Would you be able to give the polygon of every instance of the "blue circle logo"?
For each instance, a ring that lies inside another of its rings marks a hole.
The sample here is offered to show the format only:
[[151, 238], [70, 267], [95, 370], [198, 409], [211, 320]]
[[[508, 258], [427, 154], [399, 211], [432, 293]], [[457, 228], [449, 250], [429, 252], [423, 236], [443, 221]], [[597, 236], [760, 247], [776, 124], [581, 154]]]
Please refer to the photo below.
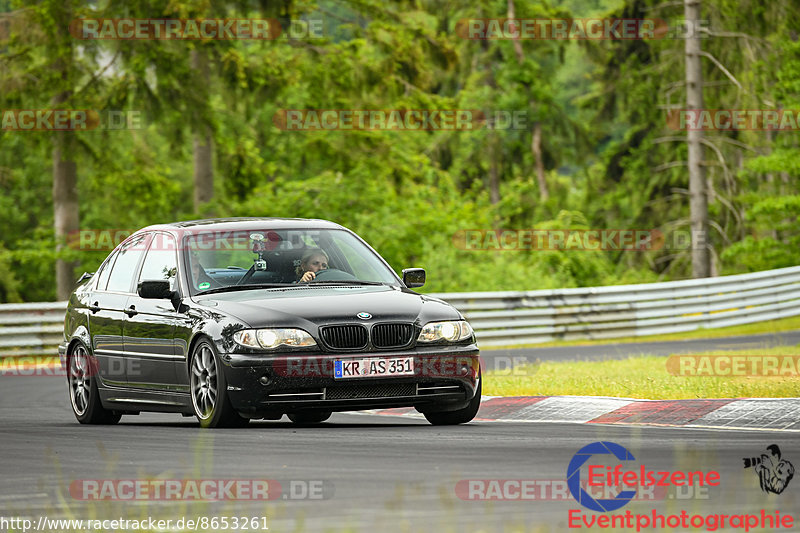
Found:
[[634, 456], [624, 447], [615, 443], [606, 441], [592, 443], [580, 449], [573, 457], [568, 466], [567, 475], [567, 484], [571, 494], [578, 503], [589, 509], [600, 512], [605, 512], [617, 510], [625, 505], [636, 496], [636, 490], [626, 490], [619, 492], [614, 499], [595, 499], [586, 492], [581, 486], [581, 479], [580, 468], [594, 455], [613, 455], [620, 461], [631, 461], [635, 460]]
[[365, 320], [372, 318], [372, 315], [366, 312], [359, 312], [357, 315], [358, 318]]

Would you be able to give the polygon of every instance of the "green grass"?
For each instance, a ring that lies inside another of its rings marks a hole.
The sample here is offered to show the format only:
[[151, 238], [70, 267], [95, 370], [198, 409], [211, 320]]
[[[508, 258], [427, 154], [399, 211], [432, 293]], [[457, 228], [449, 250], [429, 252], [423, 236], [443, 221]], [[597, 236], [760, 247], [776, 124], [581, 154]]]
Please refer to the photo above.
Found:
[[776, 320], [721, 328], [709, 329], [703, 328], [693, 331], [669, 334], [634, 337], [624, 337], [609, 339], [561, 341], [533, 344], [522, 344], [482, 348], [482, 351], [513, 348], [571, 346], [612, 344], [642, 342], [682, 340], [701, 338], [712, 338], [769, 333], [776, 333], [800, 329], [800, 316]]
[[[546, 362], [514, 368], [513, 374], [490, 372], [484, 376], [483, 394], [493, 396], [559, 395], [604, 396], [649, 399], [737, 398], [750, 397], [800, 397], [800, 377], [682, 377], [669, 374], [666, 367], [667, 358], [658, 356], [642, 356], [619, 360], [610, 360], [593, 362]], [[800, 345], [741, 351], [726, 351], [725, 355], [800, 355]]]

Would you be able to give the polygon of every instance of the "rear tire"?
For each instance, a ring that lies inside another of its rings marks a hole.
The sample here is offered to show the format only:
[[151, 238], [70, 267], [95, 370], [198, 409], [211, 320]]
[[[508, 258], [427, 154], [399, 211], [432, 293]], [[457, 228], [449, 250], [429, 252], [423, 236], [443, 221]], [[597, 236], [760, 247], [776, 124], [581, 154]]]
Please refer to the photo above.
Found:
[[190, 391], [194, 412], [201, 426], [205, 428], [243, 427], [249, 423], [249, 419], [240, 416], [233, 408], [227, 393], [227, 384], [224, 372], [214, 345], [207, 339], [202, 339], [196, 344], [192, 353], [189, 370], [190, 374]]
[[455, 425], [467, 423], [474, 419], [479, 409], [481, 400], [482, 388], [482, 380], [479, 375], [480, 380], [474, 397], [465, 408], [453, 411], [431, 412], [424, 413], [425, 418], [433, 425]]
[[121, 413], [105, 409], [102, 405], [97, 384], [99, 366], [95, 358], [89, 355], [89, 351], [82, 342], [78, 341], [72, 348], [67, 358], [67, 381], [72, 409], [77, 420], [82, 424], [105, 425], [112, 425], [118, 423], [121, 418]]
[[302, 412], [290, 413], [287, 415], [292, 422], [296, 424], [316, 424], [321, 423], [327, 420], [331, 417], [332, 413], [331, 411], [306, 411]]

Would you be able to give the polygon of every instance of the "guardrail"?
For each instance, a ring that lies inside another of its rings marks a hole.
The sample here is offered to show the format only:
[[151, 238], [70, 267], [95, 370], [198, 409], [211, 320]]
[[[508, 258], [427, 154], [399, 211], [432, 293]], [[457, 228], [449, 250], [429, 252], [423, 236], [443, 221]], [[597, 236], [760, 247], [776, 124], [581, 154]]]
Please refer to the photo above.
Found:
[[720, 277], [645, 284], [548, 290], [468, 293], [441, 293], [433, 295], [449, 302], [463, 313], [475, 330], [481, 347], [539, 343], [557, 340], [601, 339], [683, 332], [704, 328], [716, 328], [777, 319], [800, 315], [800, 266], [774, 270]]
[[63, 337], [64, 321], [67, 302], [45, 302], [41, 303], [0, 304], [0, 356], [29, 355], [37, 354], [50, 355], [57, 355], [56, 347]]
[[[645, 284], [547, 290], [461, 293], [438, 293], [430, 295], [446, 300], [460, 310], [472, 324], [481, 347], [542, 343], [555, 340], [599, 339], [683, 332], [704, 328], [715, 328], [771, 320], [800, 315], [800, 266], [732, 276]], [[0, 355], [56, 354], [56, 345], [61, 340], [66, 302], [0, 304]]]

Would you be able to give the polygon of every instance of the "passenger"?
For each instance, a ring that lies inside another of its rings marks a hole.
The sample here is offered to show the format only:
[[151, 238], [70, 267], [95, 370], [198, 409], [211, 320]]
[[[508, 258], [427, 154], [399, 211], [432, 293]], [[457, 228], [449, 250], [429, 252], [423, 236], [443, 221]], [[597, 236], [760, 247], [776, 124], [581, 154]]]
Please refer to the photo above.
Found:
[[295, 271], [298, 278], [298, 282], [306, 283], [312, 281], [316, 276], [316, 271], [328, 269], [328, 256], [322, 249], [313, 249], [306, 253], [302, 258], [300, 264]]

